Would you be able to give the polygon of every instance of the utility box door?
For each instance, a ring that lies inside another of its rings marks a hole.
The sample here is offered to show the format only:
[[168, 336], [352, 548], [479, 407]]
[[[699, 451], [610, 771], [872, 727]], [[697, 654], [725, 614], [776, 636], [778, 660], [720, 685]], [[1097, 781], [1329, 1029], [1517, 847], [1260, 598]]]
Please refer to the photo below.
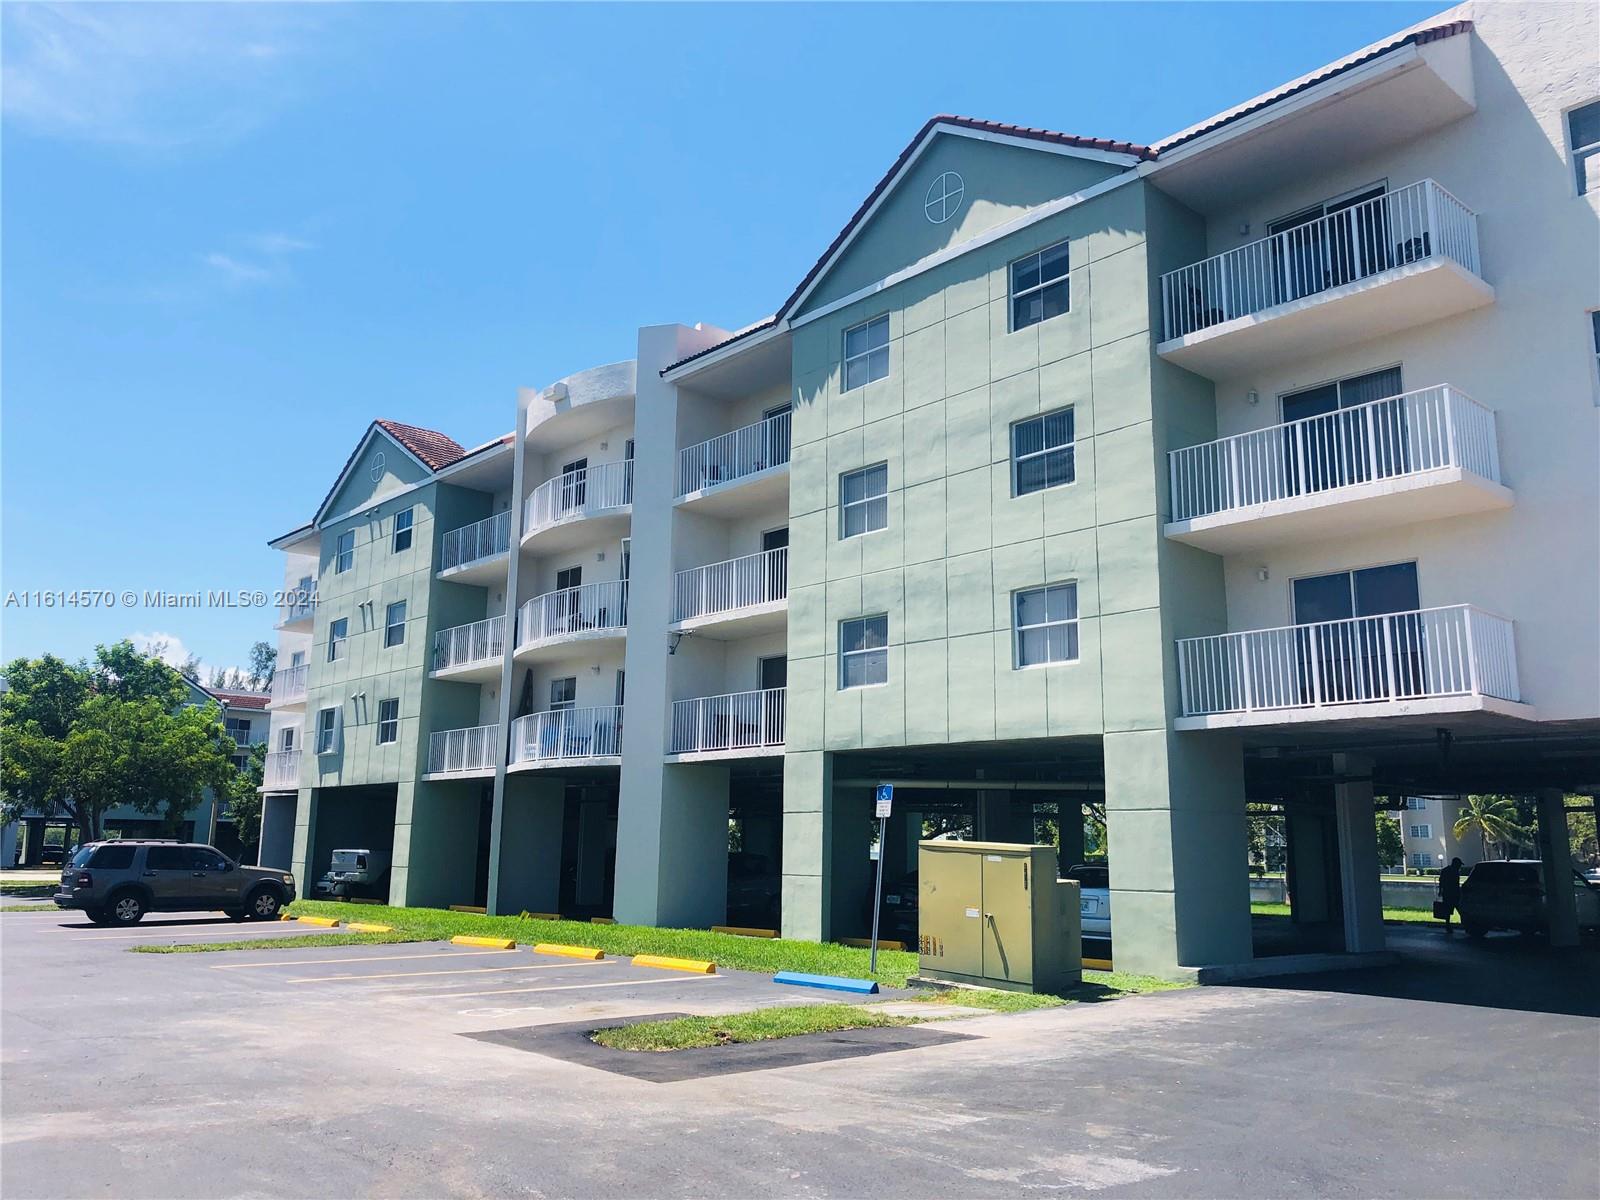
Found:
[[1033, 925], [1031, 864], [1029, 854], [986, 853], [981, 855], [982, 887], [984, 903], [982, 975], [986, 978], [1024, 984], [1033, 982]]
[[920, 963], [926, 968], [981, 978], [984, 960], [983, 881], [981, 863], [977, 855], [945, 852], [925, 852], [921, 856], [919, 875], [919, 927], [923, 932], [919, 938]]

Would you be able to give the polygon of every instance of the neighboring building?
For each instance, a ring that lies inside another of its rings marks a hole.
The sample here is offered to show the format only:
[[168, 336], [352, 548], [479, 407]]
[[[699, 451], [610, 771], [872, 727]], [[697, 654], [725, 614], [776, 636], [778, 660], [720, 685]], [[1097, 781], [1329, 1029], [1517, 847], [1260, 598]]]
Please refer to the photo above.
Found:
[[[112, 808], [103, 815], [102, 830], [107, 837], [177, 837], [183, 840], [209, 841], [229, 855], [238, 856], [241, 846], [238, 833], [225, 807], [217, 812], [211, 789], [206, 789], [202, 802], [183, 815], [175, 834], [168, 832], [165, 820], [158, 814], [142, 813], [125, 806]], [[185, 678], [189, 691], [188, 705], [219, 704], [226, 728], [242, 750], [234, 759], [236, 766], [243, 766], [247, 747], [266, 740], [269, 721], [267, 693], [208, 688]], [[54, 828], [62, 831], [62, 845], [74, 845], [79, 833], [65, 816], [29, 812], [0, 830], [0, 863], [24, 867], [41, 865], [47, 830]]]
[[673, 925], [778, 922], [789, 937], [858, 935], [866, 923], [873, 785], [897, 783], [884, 870], [904, 879], [926, 820], [995, 840], [1027, 840], [1058, 820], [1064, 860], [1082, 855], [1080, 804], [1105, 799], [1117, 965], [1162, 974], [1253, 957], [1246, 873], [1245, 799], [1280, 805], [1304, 946], [1381, 948], [1374, 795], [1538, 790], [1544, 802], [1600, 783], [1600, 616], [1593, 311], [1599, 307], [1593, 9], [1492, 6], [1450, 12], [1150, 147], [945, 116], [929, 121], [775, 315], [736, 333], [674, 325], [639, 329], [636, 357], [522, 392], [513, 434], [470, 452], [432, 431], [380, 421], [369, 429], [309, 525], [281, 539], [288, 583], [314, 578], [316, 608], [284, 613], [262, 859], [314, 878], [339, 845], [391, 850], [394, 903], [467, 903]]
[[1404, 865], [1407, 871], [1437, 870], [1458, 856], [1468, 868], [1484, 858], [1482, 840], [1474, 836], [1459, 841], [1454, 835], [1453, 829], [1463, 803], [1459, 797], [1411, 796], [1405, 798], [1405, 808], [1389, 813], [1399, 822], [1404, 852]]

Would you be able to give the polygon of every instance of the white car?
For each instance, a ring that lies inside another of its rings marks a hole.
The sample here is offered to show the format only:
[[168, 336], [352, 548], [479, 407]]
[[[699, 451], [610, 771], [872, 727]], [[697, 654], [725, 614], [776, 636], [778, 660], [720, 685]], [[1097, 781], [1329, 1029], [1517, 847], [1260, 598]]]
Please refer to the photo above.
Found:
[[1080, 886], [1080, 905], [1082, 936], [1086, 938], [1109, 939], [1111, 934], [1109, 887], [1109, 867], [1104, 864], [1078, 864], [1065, 871], [1062, 878], [1076, 880]]

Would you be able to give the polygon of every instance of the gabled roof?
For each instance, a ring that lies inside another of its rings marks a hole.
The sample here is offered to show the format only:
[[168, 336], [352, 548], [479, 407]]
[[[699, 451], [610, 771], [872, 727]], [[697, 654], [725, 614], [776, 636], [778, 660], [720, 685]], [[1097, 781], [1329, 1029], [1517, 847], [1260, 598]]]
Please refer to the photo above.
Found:
[[436, 431], [379, 418], [375, 423], [389, 434], [433, 471], [443, 469], [463, 457], [467, 453], [457, 442], [445, 435]]
[[229, 708], [264, 710], [269, 706], [270, 694], [229, 689], [203, 688], [207, 693]]
[[1380, 57], [1408, 46], [1419, 46], [1473, 30], [1473, 22], [1467, 18], [1413, 30], [1391, 40], [1364, 48], [1347, 57], [1206, 120], [1155, 144], [1153, 156], [1157, 158], [1181, 145], [1234, 122]]
[[852, 240], [868, 216], [901, 173], [934, 135], [942, 131], [971, 133], [1029, 140], [1057, 147], [1087, 151], [1097, 157], [1108, 155], [1126, 155], [1131, 164], [1154, 157], [1149, 147], [1130, 142], [1088, 137], [956, 115], [942, 114], [930, 118], [904, 148], [844, 226], [773, 316], [752, 325], [717, 344], [703, 349], [663, 368], [663, 374], [737, 341], [772, 327], [788, 316], [834, 257]]
[[1473, 21], [1462, 19], [1415, 29], [1367, 48], [1224, 112], [1151, 146], [1128, 142], [1080, 136], [948, 114], [933, 117], [918, 131], [831, 243], [773, 316], [758, 322], [712, 346], [706, 347], [661, 369], [663, 375], [729, 345], [781, 324], [831, 261], [853, 237], [888, 188], [925, 143], [942, 126], [951, 130], [1025, 139], [1102, 154], [1126, 155], [1137, 161], [1159, 161], [1161, 155], [1177, 147], [1380, 57], [1408, 46], [1419, 46], [1473, 30]]
[[444, 467], [462, 457], [464, 453], [457, 442], [438, 432], [397, 422], [379, 419], [372, 422], [351, 453], [317, 510], [312, 524], [320, 524], [326, 516], [329, 505], [345, 483], [358, 460], [373, 437], [380, 433], [392, 440], [421, 467], [431, 474], [441, 468], [434, 466], [425, 455], [430, 455]]

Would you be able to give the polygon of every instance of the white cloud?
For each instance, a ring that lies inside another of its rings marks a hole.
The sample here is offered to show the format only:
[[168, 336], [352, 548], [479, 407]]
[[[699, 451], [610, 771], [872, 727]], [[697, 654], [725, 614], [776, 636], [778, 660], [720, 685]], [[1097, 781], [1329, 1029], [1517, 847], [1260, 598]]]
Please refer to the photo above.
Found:
[[231, 141], [265, 121], [296, 95], [297, 63], [304, 60], [310, 33], [330, 14], [299, 5], [133, 4], [7, 4], [0, 11], [3, 25], [0, 108], [6, 119], [34, 133], [167, 151], [188, 145]]
[[[175, 668], [183, 668], [190, 656], [190, 651], [180, 637], [169, 632], [155, 631], [151, 632], [135, 632], [128, 635], [135, 648], [142, 653], [156, 653], [162, 661]], [[197, 677], [202, 684], [209, 683], [215, 668], [214, 664], [201, 662], [197, 671]], [[223, 669], [231, 671], [234, 667], [226, 665]]]
[[231, 282], [241, 284], [265, 282], [273, 278], [273, 271], [268, 267], [241, 261], [220, 252], [213, 252], [206, 255], [204, 260], [207, 265], [218, 271]]
[[274, 232], [251, 235], [241, 240], [253, 252], [250, 257], [219, 251], [212, 251], [203, 256], [203, 262], [231, 285], [240, 286], [286, 281], [291, 275], [290, 256], [315, 248], [313, 243], [286, 233]]

